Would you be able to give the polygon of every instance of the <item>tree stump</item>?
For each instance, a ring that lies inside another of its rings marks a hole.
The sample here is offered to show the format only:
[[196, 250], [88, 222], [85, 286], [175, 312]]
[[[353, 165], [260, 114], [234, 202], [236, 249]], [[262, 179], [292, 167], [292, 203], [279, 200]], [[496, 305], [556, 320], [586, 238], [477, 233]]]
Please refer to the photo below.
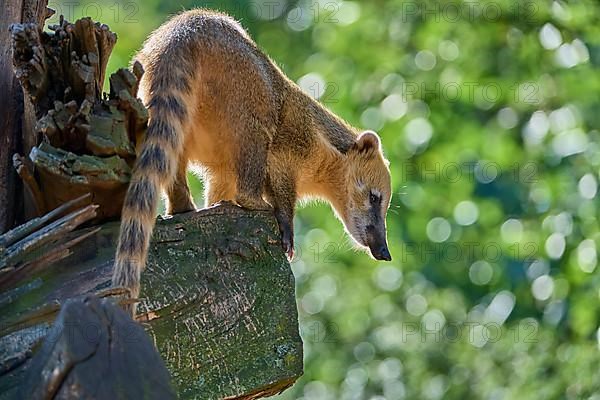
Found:
[[70, 24], [61, 17], [59, 25], [50, 26], [51, 32], [43, 32], [37, 23], [13, 24], [10, 28], [12, 40], [14, 70], [33, 109], [31, 118], [35, 121], [32, 134], [35, 140], [28, 157], [16, 157], [15, 164], [25, 186], [28, 199], [33, 205], [33, 216], [38, 216], [86, 193], [91, 193], [90, 201], [98, 205], [97, 220], [101, 221], [119, 216], [135, 158], [135, 144], [145, 133], [148, 117], [147, 111], [137, 96], [138, 84], [143, 72], [141, 65], [136, 63], [131, 70], [121, 69], [110, 76], [110, 92], [104, 96], [102, 90], [109, 56], [116, 42], [116, 36], [106, 25], [95, 23], [87, 17]]
[[[148, 265], [142, 276], [142, 288], [138, 319], [154, 342], [170, 373], [173, 387], [181, 398], [219, 399], [224, 398], [256, 398], [278, 393], [292, 384], [302, 373], [302, 343], [299, 335], [294, 280], [289, 264], [282, 250], [277, 224], [271, 212], [251, 212], [230, 204], [223, 204], [212, 208], [162, 219], [157, 224], [151, 244]], [[0, 398], [11, 398], [23, 384], [26, 372], [31, 366], [31, 356], [40, 340], [48, 334], [58, 310], [68, 299], [85, 294], [101, 293], [109, 287], [119, 224], [112, 221], [101, 226], [75, 231], [63, 237], [67, 242], [84, 234], [91, 233], [86, 239], [78, 242], [69, 249], [70, 255], [55, 262], [49, 262], [19, 281], [17, 286], [0, 295]], [[56, 243], [50, 243], [34, 251], [39, 254], [49, 253]], [[127, 339], [133, 332], [119, 332]]]

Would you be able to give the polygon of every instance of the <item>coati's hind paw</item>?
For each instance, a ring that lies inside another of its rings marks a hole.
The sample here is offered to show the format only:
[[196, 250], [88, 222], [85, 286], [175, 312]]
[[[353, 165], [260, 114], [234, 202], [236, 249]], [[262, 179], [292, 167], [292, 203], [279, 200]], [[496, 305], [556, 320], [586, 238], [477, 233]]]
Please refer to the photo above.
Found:
[[180, 205], [179, 207], [175, 207], [170, 210], [167, 211], [167, 215], [172, 215], [181, 214], [189, 212], [196, 211], [195, 205], [191, 204], [187, 204], [185, 205]]
[[272, 207], [265, 201], [261, 198], [255, 198], [246, 196], [238, 195], [236, 198], [236, 203], [240, 206], [249, 210], [264, 211], [272, 210]]

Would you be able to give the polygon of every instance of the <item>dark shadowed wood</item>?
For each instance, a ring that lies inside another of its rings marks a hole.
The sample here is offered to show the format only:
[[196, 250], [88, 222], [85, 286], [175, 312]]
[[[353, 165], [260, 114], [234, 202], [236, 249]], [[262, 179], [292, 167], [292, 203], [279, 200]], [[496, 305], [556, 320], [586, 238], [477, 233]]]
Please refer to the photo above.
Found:
[[[13, 72], [11, 37], [9, 33], [9, 26], [14, 23], [34, 23], [43, 24], [47, 14], [47, 0], [3, 0], [0, 6], [0, 93], [3, 93], [0, 97], [0, 234], [11, 228], [23, 212], [22, 203], [24, 198], [21, 186], [12, 165], [12, 158], [14, 153], [24, 151], [35, 139], [28, 128], [35, 120], [32, 113], [27, 114], [29, 103], [24, 104], [23, 92]], [[29, 209], [24, 211], [29, 214]]]
[[[228, 204], [159, 221], [154, 234], [147, 268], [142, 277], [142, 301], [138, 309], [140, 320], [155, 343], [171, 374], [173, 385], [180, 398], [214, 399], [230, 397], [255, 398], [279, 392], [293, 383], [302, 373], [302, 343], [299, 336], [293, 274], [281, 248], [278, 226], [270, 212], [250, 212]], [[107, 223], [87, 239], [71, 248], [72, 255], [49, 265], [21, 282], [18, 287], [0, 296], [0, 393], [14, 393], [30, 363], [31, 352], [50, 327], [61, 304], [72, 296], [104, 291], [109, 287], [118, 223]], [[67, 240], [86, 231], [79, 230], [63, 238]]]
[[22, 0], [5, 0], [0, 8], [0, 90], [4, 95], [0, 96], [0, 234], [11, 228], [16, 217], [16, 207], [17, 183], [16, 174], [12, 166], [12, 154], [19, 150], [21, 130], [21, 119], [23, 107], [22, 102], [22, 91], [14, 75], [12, 65], [12, 55], [10, 35], [8, 33], [8, 25], [17, 22], [21, 22], [22, 6]]
[[40, 349], [31, 362], [31, 366], [26, 374], [25, 383], [20, 389], [20, 398], [33, 400], [42, 399], [147, 399], [166, 400], [175, 398], [175, 394], [170, 386], [170, 377], [163, 361], [155, 350], [154, 344], [145, 332], [142, 326], [136, 323], [118, 307], [106, 299], [102, 300], [92, 296], [65, 301], [52, 329], [46, 337]]

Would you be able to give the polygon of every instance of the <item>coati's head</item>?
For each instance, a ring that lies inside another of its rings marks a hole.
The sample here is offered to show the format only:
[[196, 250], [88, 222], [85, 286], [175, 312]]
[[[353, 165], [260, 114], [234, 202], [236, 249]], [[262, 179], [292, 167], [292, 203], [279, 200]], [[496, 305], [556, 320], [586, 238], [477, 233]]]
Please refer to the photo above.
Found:
[[369, 248], [371, 255], [378, 260], [391, 260], [386, 237], [386, 215], [391, 199], [391, 179], [388, 166], [389, 162], [384, 158], [378, 135], [372, 131], [365, 131], [358, 136], [355, 143], [346, 154], [347, 160], [346, 193], [344, 204], [340, 204], [338, 211], [348, 233], [359, 246]]

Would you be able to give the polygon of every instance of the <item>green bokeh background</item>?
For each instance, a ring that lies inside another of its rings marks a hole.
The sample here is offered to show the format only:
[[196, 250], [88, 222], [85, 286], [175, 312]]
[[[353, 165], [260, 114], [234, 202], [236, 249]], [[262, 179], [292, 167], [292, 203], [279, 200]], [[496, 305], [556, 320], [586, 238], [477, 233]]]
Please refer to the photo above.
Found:
[[[296, 221], [297, 259], [293, 262], [302, 335], [305, 345], [305, 375], [280, 399], [560, 399], [600, 398], [600, 358], [598, 341], [600, 281], [596, 248], [599, 243], [597, 184], [599, 171], [600, 77], [600, 4], [595, 0], [563, 1], [365, 1], [361, 2], [265, 0], [251, 3], [228, 1], [51, 1], [51, 5], [71, 21], [86, 15], [109, 25], [119, 38], [109, 64], [109, 72], [126, 65], [147, 34], [174, 12], [203, 5], [232, 13], [288, 76], [353, 125], [378, 130], [391, 165], [394, 192], [387, 220], [392, 263], [377, 262], [355, 250], [326, 204], [311, 204], [299, 210]], [[202, 204], [201, 182], [191, 176], [197, 204]]]

